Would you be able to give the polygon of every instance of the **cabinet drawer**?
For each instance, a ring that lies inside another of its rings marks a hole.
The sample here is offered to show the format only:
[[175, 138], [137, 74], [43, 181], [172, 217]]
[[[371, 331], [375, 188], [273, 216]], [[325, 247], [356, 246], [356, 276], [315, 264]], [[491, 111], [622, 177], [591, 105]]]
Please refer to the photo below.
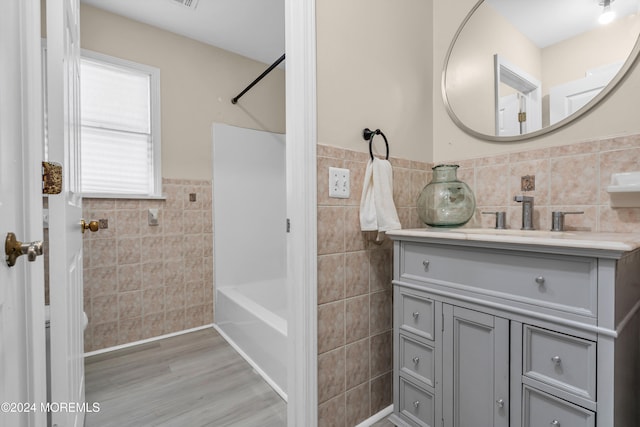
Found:
[[524, 386], [523, 393], [523, 427], [589, 427], [595, 427], [595, 414], [592, 412], [583, 408], [534, 389]]
[[400, 328], [414, 333], [430, 340], [434, 340], [434, 305], [432, 300], [407, 293], [401, 290], [400, 291]]
[[527, 325], [524, 325], [523, 371], [525, 376], [548, 384], [593, 401], [596, 401], [596, 343], [591, 341], [546, 330]]
[[434, 426], [434, 395], [400, 377], [399, 392], [399, 410], [402, 415], [419, 426], [430, 427]]
[[414, 377], [429, 386], [434, 387], [435, 383], [434, 377], [435, 375], [435, 357], [433, 348], [401, 334], [399, 337], [399, 355], [400, 371], [406, 374]]
[[540, 305], [584, 316], [595, 317], [597, 313], [597, 263], [595, 259], [578, 257], [549, 256], [541, 254], [492, 250], [467, 249], [459, 247], [436, 246], [409, 242], [402, 242], [399, 280], [428, 283], [453, 287], [455, 289], [494, 296], [530, 304]]

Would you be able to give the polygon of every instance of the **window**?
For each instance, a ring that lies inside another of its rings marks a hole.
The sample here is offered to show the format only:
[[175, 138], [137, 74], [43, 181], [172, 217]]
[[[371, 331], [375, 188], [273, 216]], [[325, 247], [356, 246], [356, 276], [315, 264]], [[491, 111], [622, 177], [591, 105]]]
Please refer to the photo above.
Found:
[[159, 69], [84, 50], [81, 57], [81, 184], [84, 197], [157, 197], [161, 196]]

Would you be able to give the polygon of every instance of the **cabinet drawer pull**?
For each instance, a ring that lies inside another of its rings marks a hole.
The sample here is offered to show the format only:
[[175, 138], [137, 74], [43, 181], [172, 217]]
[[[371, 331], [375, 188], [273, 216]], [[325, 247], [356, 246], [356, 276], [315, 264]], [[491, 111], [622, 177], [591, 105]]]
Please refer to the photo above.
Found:
[[417, 400], [413, 402], [413, 406], [416, 408], [418, 408], [420, 404], [420, 401]]
[[418, 364], [420, 360], [419, 357], [415, 356], [417, 357], [415, 357], [412, 359], [414, 364]]
[[559, 421], [555, 420], [553, 420], [550, 424], [551, 426], [556, 427], [560, 427], [561, 425]]
[[535, 278], [535, 282], [540, 285], [543, 285], [545, 283], [545, 279], [544, 276], [539, 276]]
[[560, 365], [562, 361], [560, 356], [553, 356], [551, 359], [552, 362], [557, 365]]
[[496, 402], [498, 408], [503, 408], [505, 403], [504, 399], [498, 399]]
[[417, 311], [415, 312], [413, 312], [412, 315], [414, 319], [417, 319], [418, 318], [420, 313]]
[[429, 271], [428, 270], [430, 262], [429, 260], [423, 260], [423, 264], [422, 262], [425, 271]]

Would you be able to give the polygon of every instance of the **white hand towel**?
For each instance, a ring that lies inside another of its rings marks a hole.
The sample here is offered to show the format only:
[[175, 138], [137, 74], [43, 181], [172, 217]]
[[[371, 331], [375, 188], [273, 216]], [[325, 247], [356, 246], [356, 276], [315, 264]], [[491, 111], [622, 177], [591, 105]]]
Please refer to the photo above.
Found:
[[382, 232], [401, 228], [393, 199], [393, 186], [392, 167], [389, 161], [375, 158], [368, 162], [366, 170], [362, 193], [360, 209], [360, 222], [362, 231], [377, 231]]

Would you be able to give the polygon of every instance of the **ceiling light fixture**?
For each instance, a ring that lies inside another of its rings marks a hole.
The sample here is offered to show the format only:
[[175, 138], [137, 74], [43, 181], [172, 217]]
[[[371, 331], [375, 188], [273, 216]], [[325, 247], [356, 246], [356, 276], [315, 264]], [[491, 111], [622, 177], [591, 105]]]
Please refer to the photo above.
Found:
[[598, 22], [602, 25], [606, 25], [612, 22], [615, 18], [615, 12], [611, 8], [611, 4], [615, 0], [603, 0], [598, 4], [603, 7], [602, 13], [598, 19]]

